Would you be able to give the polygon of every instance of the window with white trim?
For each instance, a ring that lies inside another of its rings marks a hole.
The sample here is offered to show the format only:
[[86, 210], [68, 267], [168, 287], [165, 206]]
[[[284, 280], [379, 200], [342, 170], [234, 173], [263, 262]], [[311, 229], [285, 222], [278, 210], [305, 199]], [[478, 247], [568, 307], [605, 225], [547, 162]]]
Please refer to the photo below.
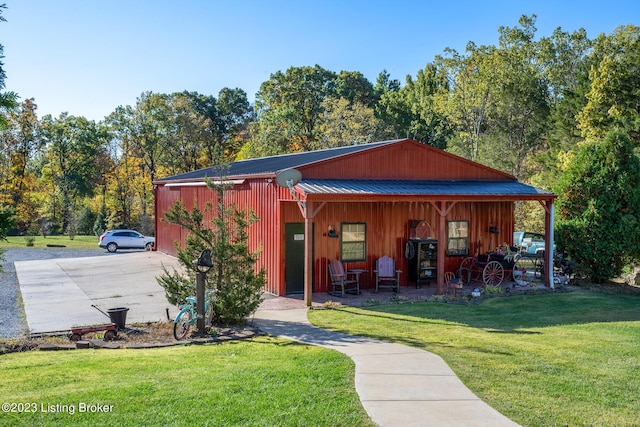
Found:
[[366, 261], [366, 223], [342, 223], [340, 236], [341, 240], [341, 261]]

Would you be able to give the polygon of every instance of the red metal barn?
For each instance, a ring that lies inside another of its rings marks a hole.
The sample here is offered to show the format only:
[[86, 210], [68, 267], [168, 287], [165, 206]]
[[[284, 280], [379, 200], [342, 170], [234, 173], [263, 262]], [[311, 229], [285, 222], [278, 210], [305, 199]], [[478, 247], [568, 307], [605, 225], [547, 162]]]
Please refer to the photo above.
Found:
[[[252, 209], [260, 220], [250, 227], [250, 248], [261, 250], [259, 265], [267, 270], [268, 281], [265, 290], [280, 295], [304, 292], [307, 303], [311, 304], [311, 292], [329, 291], [328, 263], [331, 259], [340, 258], [349, 269], [365, 269], [361, 284], [365, 288], [374, 286], [372, 274], [378, 258], [386, 254], [396, 260], [396, 268], [402, 270], [401, 286], [415, 285], [414, 267], [404, 255], [411, 255], [407, 243], [419, 238], [436, 240], [437, 258], [431, 285], [442, 286], [445, 271], [456, 271], [463, 257], [492, 250], [503, 242], [512, 243], [514, 201], [537, 200], [546, 208], [547, 248], [552, 239], [554, 194], [520, 183], [513, 176], [409, 139], [404, 139], [232, 162], [225, 171], [224, 180], [234, 184], [224, 195], [225, 203], [233, 203], [241, 209]], [[176, 254], [175, 244], [184, 244], [185, 231], [162, 221], [163, 215], [178, 199], [182, 199], [189, 210], [196, 202], [201, 209], [206, 202], [215, 201], [215, 193], [205, 186], [204, 178], [219, 179], [220, 173], [208, 168], [155, 181], [156, 249], [169, 254]], [[291, 189], [277, 185], [276, 176], [290, 169], [297, 169], [303, 178]]]

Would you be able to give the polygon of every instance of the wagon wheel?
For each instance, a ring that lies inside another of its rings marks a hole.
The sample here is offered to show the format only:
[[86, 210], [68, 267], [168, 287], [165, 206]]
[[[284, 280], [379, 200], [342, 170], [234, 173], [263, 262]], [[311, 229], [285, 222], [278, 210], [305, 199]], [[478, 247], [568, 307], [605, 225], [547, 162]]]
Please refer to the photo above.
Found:
[[504, 278], [504, 269], [500, 262], [496, 261], [491, 261], [484, 267], [482, 275], [484, 284], [487, 285], [497, 286], [501, 284]]
[[115, 340], [116, 336], [117, 336], [117, 332], [112, 330], [109, 330], [104, 333], [104, 340], [107, 341], [111, 341]]
[[463, 260], [460, 265], [460, 269], [465, 269], [472, 270], [476, 267], [477, 261], [475, 257], [468, 257], [464, 259]]
[[82, 339], [82, 335], [77, 333], [72, 333], [74, 334], [71, 334], [69, 339], [74, 342], [80, 341]]
[[473, 279], [473, 273], [477, 271], [477, 261], [475, 257], [468, 257], [463, 259], [458, 270], [458, 274], [461, 279], [464, 283], [470, 283]]

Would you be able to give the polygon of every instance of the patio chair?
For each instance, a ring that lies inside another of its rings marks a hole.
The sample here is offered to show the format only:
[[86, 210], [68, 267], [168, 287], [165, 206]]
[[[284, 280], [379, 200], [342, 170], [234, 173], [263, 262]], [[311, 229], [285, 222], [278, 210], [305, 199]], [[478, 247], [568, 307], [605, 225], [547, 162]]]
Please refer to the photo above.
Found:
[[451, 294], [455, 297], [458, 290], [462, 291], [463, 287], [463, 283], [461, 279], [456, 277], [453, 272], [445, 272], [444, 277], [445, 285], [447, 294]]
[[345, 272], [343, 263], [336, 259], [330, 261], [328, 265], [329, 277], [331, 282], [332, 290], [330, 294], [336, 296], [336, 288], [340, 288], [340, 296], [344, 297], [347, 292], [351, 292], [356, 294], [360, 294], [359, 281], [355, 278], [350, 280], [348, 276], [355, 276], [355, 274]]
[[376, 262], [376, 270], [374, 270], [376, 278], [376, 293], [381, 288], [390, 288], [397, 292], [399, 291], [400, 276], [401, 270], [395, 270], [395, 261], [391, 258], [387, 256], [381, 256]]

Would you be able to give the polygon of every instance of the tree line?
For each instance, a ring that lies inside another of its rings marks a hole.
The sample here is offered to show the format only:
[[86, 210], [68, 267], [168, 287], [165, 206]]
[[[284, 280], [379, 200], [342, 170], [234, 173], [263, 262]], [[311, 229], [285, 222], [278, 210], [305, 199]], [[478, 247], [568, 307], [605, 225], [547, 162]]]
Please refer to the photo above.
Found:
[[[402, 83], [383, 69], [373, 83], [358, 71], [330, 71], [318, 65], [295, 67], [275, 72], [260, 86], [252, 106], [242, 88], [223, 88], [216, 96], [190, 92], [164, 94], [145, 91], [132, 106], [120, 106], [99, 122], [69, 115], [37, 117], [37, 101], [31, 97], [20, 102], [17, 93], [3, 92], [0, 98], [0, 204], [14, 213], [19, 232], [98, 233], [107, 228], [132, 227], [148, 233], [153, 231], [153, 180], [234, 160], [408, 137], [509, 173], [523, 181], [559, 194], [557, 206], [558, 241], [573, 252], [615, 253], [620, 265], [638, 258], [638, 197], [633, 190], [638, 185], [638, 146], [640, 135], [640, 28], [630, 24], [590, 39], [583, 29], [568, 33], [559, 27], [549, 35], [537, 36], [536, 15], [522, 16], [514, 27], [499, 27], [497, 45], [479, 45], [470, 41], [463, 52], [447, 48]], [[542, 216], [527, 206], [517, 208], [517, 226], [540, 229]], [[606, 221], [625, 226], [617, 236], [594, 234], [594, 229], [607, 228]], [[0, 90], [4, 89], [5, 72], [0, 69]], [[619, 246], [637, 239], [621, 253]], [[605, 193], [609, 200], [598, 199]]]

